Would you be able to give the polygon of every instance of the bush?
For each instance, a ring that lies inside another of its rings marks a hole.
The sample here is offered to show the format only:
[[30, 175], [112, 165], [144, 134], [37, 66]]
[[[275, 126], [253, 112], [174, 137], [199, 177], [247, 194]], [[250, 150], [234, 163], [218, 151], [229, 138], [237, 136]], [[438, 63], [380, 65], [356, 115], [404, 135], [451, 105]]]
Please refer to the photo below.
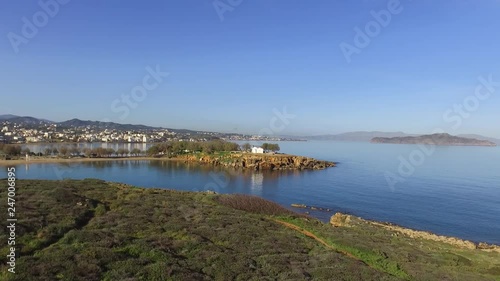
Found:
[[217, 201], [223, 205], [236, 209], [254, 213], [270, 215], [299, 215], [273, 202], [254, 196], [239, 194], [234, 195], [225, 195], [217, 197]]

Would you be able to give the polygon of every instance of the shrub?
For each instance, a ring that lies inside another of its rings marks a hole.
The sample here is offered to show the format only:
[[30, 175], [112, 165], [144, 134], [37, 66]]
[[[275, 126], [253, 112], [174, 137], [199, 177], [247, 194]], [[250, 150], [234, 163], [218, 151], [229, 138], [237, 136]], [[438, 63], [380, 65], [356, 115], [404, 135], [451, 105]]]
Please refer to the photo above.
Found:
[[217, 201], [223, 205], [236, 209], [254, 213], [270, 215], [299, 215], [283, 207], [276, 203], [254, 196], [239, 194], [235, 194], [233, 195], [225, 195], [217, 197]]

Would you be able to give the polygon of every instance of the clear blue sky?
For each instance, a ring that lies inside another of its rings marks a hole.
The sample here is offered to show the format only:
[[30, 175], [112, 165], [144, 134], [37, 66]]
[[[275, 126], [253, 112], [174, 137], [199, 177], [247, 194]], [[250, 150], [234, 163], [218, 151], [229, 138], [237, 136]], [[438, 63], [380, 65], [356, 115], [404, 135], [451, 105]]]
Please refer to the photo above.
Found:
[[[373, 18], [371, 11], [387, 10], [388, 0], [335, 1], [245, 0], [219, 17], [212, 0], [142, 1], [73, 0], [59, 8], [34, 35], [17, 44], [17, 54], [11, 43], [12, 33], [23, 37], [23, 17], [43, 23], [43, 10], [37, 1], [3, 1], [0, 5], [0, 114], [28, 115], [58, 121], [74, 118], [97, 120], [108, 119], [115, 122], [244, 133], [255, 133], [269, 126], [275, 108], [281, 110], [286, 106], [288, 112], [296, 116], [279, 134], [324, 134], [360, 130], [404, 131], [410, 133], [427, 133], [439, 127], [451, 133], [478, 133], [500, 138], [500, 84], [488, 99], [480, 101], [480, 107], [459, 125], [455, 113], [449, 113], [447, 122], [443, 117], [447, 110], [473, 95], [480, 76], [492, 75], [494, 81], [500, 81], [500, 0], [468, 0], [420, 1], [400, 0], [400, 13], [392, 15], [391, 22], [372, 38], [370, 44], [351, 56], [351, 63], [347, 62], [339, 46], [343, 41], [354, 46], [355, 26], [363, 29]], [[147, 66], [156, 67], [170, 74], [125, 116], [111, 109], [113, 101], [131, 93], [132, 88], [142, 85]]]

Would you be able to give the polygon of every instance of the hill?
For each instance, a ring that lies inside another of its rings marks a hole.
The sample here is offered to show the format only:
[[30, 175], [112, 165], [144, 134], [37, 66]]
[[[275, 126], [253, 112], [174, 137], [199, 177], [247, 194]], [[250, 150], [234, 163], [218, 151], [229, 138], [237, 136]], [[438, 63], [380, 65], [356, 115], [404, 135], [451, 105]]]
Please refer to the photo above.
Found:
[[35, 118], [36, 117], [26, 116], [19, 116], [7, 114], [8, 115], [0, 115], [0, 121], [8, 121], [12, 123], [21, 124], [30, 126], [31, 125], [39, 125], [55, 123], [53, 122], [48, 120]]
[[372, 143], [402, 144], [429, 144], [449, 146], [496, 146], [496, 143], [490, 141], [454, 136], [447, 134], [434, 134], [430, 135], [425, 135], [413, 137], [404, 137], [384, 138], [378, 137], [371, 140]]
[[342, 141], [350, 141], [363, 142], [367, 142], [371, 141], [374, 137], [395, 137], [412, 136], [402, 132], [391, 132], [369, 131], [358, 131], [356, 132], [349, 132], [340, 134], [330, 135], [326, 135], [308, 136], [303, 138], [310, 140], [319, 140]]
[[493, 138], [480, 135], [474, 134], [461, 134], [456, 136], [459, 136], [457, 137], [472, 138], [480, 140], [485, 140], [496, 143], [498, 145], [500, 145], [500, 139]]
[[[4, 260], [0, 266], [0, 280], [3, 280], [186, 280], [500, 280], [500, 253], [493, 249], [482, 250], [421, 238], [414, 238], [388, 228], [336, 215], [332, 219], [333, 226], [292, 212], [271, 202], [256, 197], [241, 195], [222, 195], [205, 192], [185, 192], [156, 189], [146, 189], [98, 180], [87, 179], [58, 181], [28, 180], [17, 180], [16, 208], [23, 211], [18, 218], [16, 233], [17, 260], [15, 266], [16, 274], [7, 273], [7, 264]], [[0, 255], [5, 259], [10, 250], [6, 242], [0, 246]], [[0, 231], [0, 239], [7, 241], [8, 229], [4, 226]], [[6, 221], [7, 212], [0, 212], [0, 220]], [[7, 188], [0, 191], [1, 198], [6, 198]]]
[[127, 130], [144, 130], [159, 129], [158, 127], [154, 127], [143, 125], [126, 124], [122, 124], [111, 122], [106, 122], [85, 120], [75, 119], [77, 118], [65, 121], [56, 123], [58, 126], [63, 127], [75, 128], [76, 127], [92, 127], [98, 129], [106, 129]]
[[[359, 131], [355, 132], [349, 132], [338, 134], [323, 135], [309, 136], [301, 137], [308, 140], [319, 140], [342, 141], [367, 142], [371, 142], [373, 138], [383, 138], [406, 137], [415, 137], [421, 135], [413, 134], [409, 134], [402, 132], [393, 132], [371, 131]], [[456, 136], [460, 137], [467, 138], [473, 138], [479, 140], [485, 140], [493, 142], [500, 146], [500, 139], [493, 138], [475, 134], [462, 134]]]
[[0, 120], [6, 120], [14, 118], [18, 117], [20, 117], [15, 115], [9, 114], [2, 114], [4, 115], [0, 115]]
[[[70, 120], [59, 122], [54, 122], [49, 120], [26, 116], [24, 117], [13, 115], [0, 115], [0, 121], [6, 121], [20, 125], [28, 128], [32, 128], [40, 125], [55, 124], [61, 128], [81, 128], [88, 127], [99, 130], [110, 129], [108, 130], [131, 131], [147, 131], [161, 129], [166, 129], [172, 132], [183, 134], [194, 135], [221, 134], [214, 132], [206, 132], [183, 129], [176, 129], [157, 127], [138, 124], [124, 124], [112, 122], [108, 122], [85, 120], [75, 118]], [[226, 134], [229, 135], [238, 135], [236, 134]]]

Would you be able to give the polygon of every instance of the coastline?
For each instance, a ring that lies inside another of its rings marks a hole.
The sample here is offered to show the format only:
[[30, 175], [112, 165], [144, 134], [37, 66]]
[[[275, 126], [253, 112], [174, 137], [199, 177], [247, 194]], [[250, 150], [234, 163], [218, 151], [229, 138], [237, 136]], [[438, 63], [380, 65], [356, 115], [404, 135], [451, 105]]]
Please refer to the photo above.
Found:
[[[235, 194], [220, 194], [203, 191], [194, 192], [144, 187], [95, 179], [77, 180], [19, 180], [16, 186], [23, 197], [18, 206], [24, 210], [24, 216], [19, 218], [20, 222], [29, 227], [27, 232], [19, 234], [16, 251], [20, 252], [18, 280], [31, 280], [44, 269], [54, 281], [60, 275], [70, 276], [76, 271], [88, 274], [85, 280], [101, 280], [108, 276], [123, 276], [123, 271], [112, 271], [124, 265], [137, 264], [141, 268], [129, 270], [134, 277], [141, 269], [144, 277], [159, 271], [157, 265], [167, 270], [171, 265], [166, 262], [180, 262], [196, 272], [207, 272], [205, 279], [212, 279], [214, 270], [225, 276], [232, 273], [236, 265], [238, 275], [244, 270], [249, 271], [246, 276], [255, 275], [255, 268], [268, 275], [274, 272], [292, 272], [300, 262], [307, 274], [297, 279], [329, 280], [334, 275], [351, 280], [497, 280], [500, 272], [499, 252], [494, 249], [474, 248], [469, 245], [407, 234], [381, 223], [341, 214], [334, 215], [329, 223], [295, 213], [273, 202], [254, 196]], [[96, 265], [94, 272], [75, 263], [73, 259], [83, 259], [85, 264]], [[174, 280], [185, 280], [188, 272], [181, 272], [182, 267], [176, 267], [180, 275]], [[221, 259], [216, 268], [206, 256]], [[144, 257], [151, 259], [150, 266], [143, 267]], [[12, 249], [3, 246], [0, 250], [6, 254]], [[241, 243], [241, 238], [248, 238], [251, 243]], [[0, 219], [8, 219], [5, 213], [0, 215]], [[54, 217], [44, 220], [48, 212]], [[287, 275], [275, 279], [291, 279]], [[8, 190], [2, 189], [0, 193], [6, 194]], [[39, 259], [29, 258], [35, 254]], [[241, 264], [234, 260], [245, 260]]]
[[[27, 162], [25, 159], [9, 160], [0, 160], [0, 166], [6, 167], [9, 166], [27, 164], [44, 164], [63, 163], [96, 162], [123, 161], [162, 161], [192, 163], [202, 165], [206, 165], [208, 164], [195, 159], [187, 159], [188, 154], [183, 157], [154, 157], [148, 156], [126, 157], [96, 158], [71, 158], [67, 159], [61, 158], [37, 158]], [[370, 221], [356, 216], [356, 218], [370, 224], [375, 225], [407, 235], [413, 238], [426, 238], [431, 240], [435, 240], [451, 244], [457, 244], [466, 245], [465, 247], [469, 249], [478, 249], [490, 251], [500, 252], [500, 245], [494, 244], [488, 244], [478, 240], [474, 241], [469, 241], [458, 237], [441, 235], [435, 234], [431, 232], [423, 230], [418, 230], [397, 225], [388, 222], [380, 221]], [[322, 211], [322, 208], [300, 204], [292, 204], [292, 207], [297, 208], [311, 208], [311, 210], [317, 210]], [[294, 155], [280, 154], [276, 156], [288, 157]], [[354, 216], [348, 215], [352, 218], [347, 220], [353, 221]], [[294, 156], [298, 158], [303, 156]], [[493, 245], [493, 248], [488, 247]]]
[[372, 226], [377, 228], [384, 229], [396, 234], [396, 236], [402, 235], [415, 240], [421, 239], [449, 244], [456, 247], [471, 250], [478, 250], [488, 252], [496, 252], [500, 253], [500, 245], [486, 243], [481, 241], [475, 242], [457, 237], [453, 236], [439, 235], [429, 231], [422, 230], [418, 230], [410, 228], [387, 222], [364, 219], [364, 218], [352, 215], [336, 212], [331, 218], [329, 223], [335, 227], [341, 227]]
[[255, 170], [320, 170], [336, 166], [335, 162], [319, 160], [309, 157], [285, 154], [267, 154], [237, 153], [225, 152], [214, 154], [186, 154], [173, 157], [157, 156], [108, 157], [92, 158], [77, 157], [73, 158], [59, 158], [33, 157], [29, 159], [0, 160], [0, 166], [4, 166], [28, 164], [61, 163], [95, 162], [100, 161], [182, 161], [188, 163], [195, 163], [205, 165], [228, 167], [240, 169]]

